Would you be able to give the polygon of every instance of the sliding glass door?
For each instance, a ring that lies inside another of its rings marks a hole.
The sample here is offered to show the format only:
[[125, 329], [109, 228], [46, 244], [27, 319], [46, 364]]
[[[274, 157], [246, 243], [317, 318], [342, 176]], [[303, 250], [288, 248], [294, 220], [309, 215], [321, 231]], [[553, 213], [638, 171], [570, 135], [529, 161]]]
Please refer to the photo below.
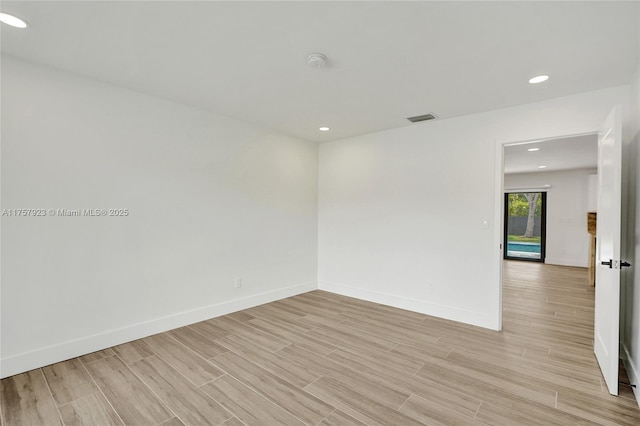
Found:
[[545, 248], [546, 192], [514, 192], [505, 194], [505, 225], [504, 258], [522, 260], [544, 262]]

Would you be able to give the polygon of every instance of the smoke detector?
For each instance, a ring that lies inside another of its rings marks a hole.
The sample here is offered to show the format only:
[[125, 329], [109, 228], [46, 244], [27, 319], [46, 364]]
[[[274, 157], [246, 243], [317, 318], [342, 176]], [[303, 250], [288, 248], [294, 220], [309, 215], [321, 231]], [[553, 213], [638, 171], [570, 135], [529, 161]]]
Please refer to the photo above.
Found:
[[310, 55], [309, 55], [307, 59], [308, 65], [314, 68], [321, 68], [325, 67], [327, 63], [327, 59], [326, 55], [319, 53], [314, 53]]

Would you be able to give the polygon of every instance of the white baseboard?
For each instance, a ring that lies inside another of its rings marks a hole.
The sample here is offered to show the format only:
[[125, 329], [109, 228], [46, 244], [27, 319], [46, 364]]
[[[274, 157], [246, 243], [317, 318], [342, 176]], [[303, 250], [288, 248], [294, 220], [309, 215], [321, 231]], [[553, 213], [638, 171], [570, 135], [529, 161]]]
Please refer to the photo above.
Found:
[[585, 261], [580, 259], [564, 258], [555, 258], [545, 257], [545, 264], [564, 266], [581, 267], [588, 267], [588, 265]]
[[497, 331], [500, 329], [499, 318], [490, 316], [483, 313], [465, 310], [449, 306], [442, 305], [422, 300], [418, 300], [381, 292], [373, 291], [361, 288], [325, 281], [318, 281], [318, 289], [346, 296], [394, 307], [424, 314], [477, 326]]
[[623, 352], [623, 363], [631, 384], [636, 385], [636, 387], [632, 387], [632, 389], [636, 399], [636, 401], [640, 408], [640, 388], [639, 390], [640, 382], [640, 366], [636, 365], [635, 364], [625, 344], [623, 342], [622, 346]]
[[187, 325], [281, 299], [314, 290], [318, 288], [317, 282], [310, 282], [252, 295], [242, 298], [211, 305], [189, 311], [177, 313], [169, 316], [101, 333], [7, 357], [0, 360], [0, 378], [3, 378], [107, 348]]

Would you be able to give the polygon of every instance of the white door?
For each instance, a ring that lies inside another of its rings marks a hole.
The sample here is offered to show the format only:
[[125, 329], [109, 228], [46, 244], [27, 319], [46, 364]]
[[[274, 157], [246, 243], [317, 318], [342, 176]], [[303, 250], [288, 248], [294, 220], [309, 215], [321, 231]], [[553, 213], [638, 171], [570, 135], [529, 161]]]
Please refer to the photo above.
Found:
[[598, 136], [598, 179], [596, 271], [594, 341], [594, 351], [610, 394], [618, 396], [619, 332], [620, 281], [621, 193], [621, 125], [619, 109], [615, 108], [608, 116]]

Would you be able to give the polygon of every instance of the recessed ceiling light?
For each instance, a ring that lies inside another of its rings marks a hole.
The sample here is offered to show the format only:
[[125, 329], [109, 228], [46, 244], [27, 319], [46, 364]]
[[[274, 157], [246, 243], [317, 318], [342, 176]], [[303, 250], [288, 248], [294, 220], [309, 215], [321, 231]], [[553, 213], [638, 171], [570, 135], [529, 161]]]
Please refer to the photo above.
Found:
[[546, 75], [540, 75], [532, 78], [529, 81], [530, 84], [535, 84], [543, 82], [548, 80], [550, 76]]
[[537, 148], [531, 148], [527, 149], [527, 151], [532, 152], [538, 151], [541, 149], [539, 148], [535, 147]]
[[545, 165], [541, 165], [537, 167], [540, 169], [543, 169], [548, 167]]
[[18, 28], [27, 28], [29, 24], [25, 21], [12, 15], [4, 13], [0, 13], [0, 22], [2, 22], [8, 25]]
[[330, 128], [329, 127], [323, 126], [324, 127], [319, 127], [319, 131], [326, 132], [330, 130]]

